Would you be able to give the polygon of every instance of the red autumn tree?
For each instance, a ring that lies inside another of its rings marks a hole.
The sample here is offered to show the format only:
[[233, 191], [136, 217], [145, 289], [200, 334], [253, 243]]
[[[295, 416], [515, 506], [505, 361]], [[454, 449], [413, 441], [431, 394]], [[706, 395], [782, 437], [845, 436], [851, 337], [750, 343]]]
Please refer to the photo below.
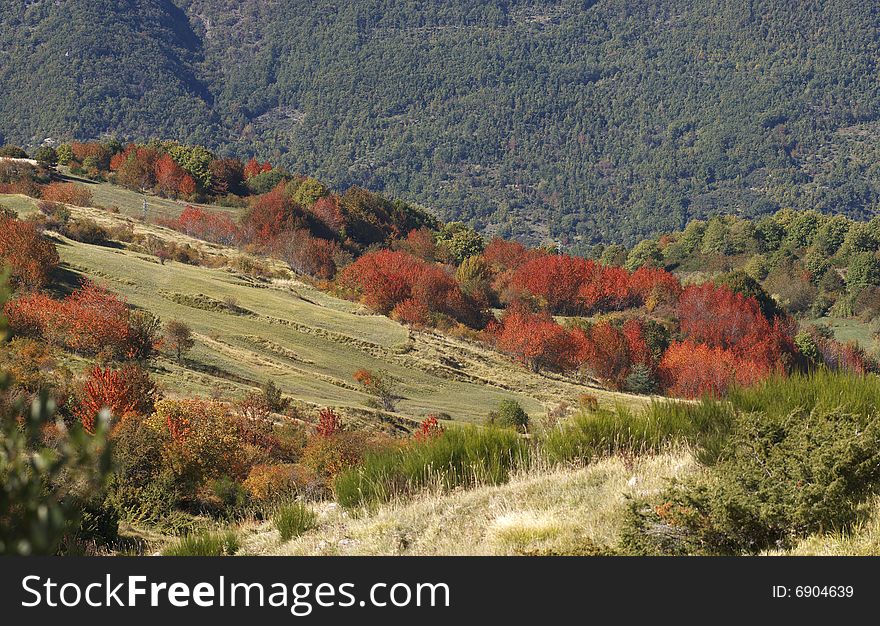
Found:
[[244, 165], [239, 159], [231, 158], [213, 160], [209, 166], [211, 177], [212, 190], [216, 195], [239, 194], [242, 192], [242, 187], [244, 180]]
[[525, 262], [514, 271], [509, 283], [512, 290], [529, 299], [538, 306], [554, 314], [582, 315], [597, 311], [617, 310], [626, 306], [629, 298], [628, 273], [621, 268], [602, 266], [591, 260], [564, 255], [542, 255]]
[[614, 266], [606, 266], [590, 262], [578, 291], [578, 303], [582, 312], [621, 310], [630, 305], [629, 294], [629, 273], [622, 268]]
[[181, 184], [184, 179], [188, 175], [186, 171], [176, 163], [170, 155], [166, 153], [159, 157], [154, 167], [156, 187], [159, 192], [168, 196], [176, 196], [180, 191]]
[[312, 236], [307, 229], [296, 229], [291, 232], [280, 234], [276, 239], [273, 249], [295, 272], [325, 280], [332, 279], [336, 272], [336, 258], [341, 252], [339, 245], [335, 242]]
[[561, 371], [573, 370], [578, 364], [579, 346], [575, 338], [546, 314], [532, 314], [520, 311], [513, 311], [505, 316], [495, 339], [498, 349], [510, 355], [534, 371], [545, 369]]
[[344, 215], [338, 195], [331, 194], [318, 199], [310, 206], [309, 211], [332, 232], [338, 233], [346, 224]]
[[10, 326], [17, 334], [43, 337], [48, 342], [61, 345], [72, 351], [87, 354], [99, 354], [118, 359], [136, 358], [138, 350], [137, 344], [139, 340], [130, 323], [130, 312], [125, 302], [106, 290], [86, 281], [81, 288], [63, 300], [55, 300], [42, 294], [31, 294], [9, 301], [3, 309]]
[[705, 395], [716, 397], [724, 395], [732, 385], [747, 386], [769, 377], [774, 371], [772, 367], [762, 360], [754, 360], [746, 356], [740, 355], [733, 350], [685, 341], [673, 343], [666, 351], [660, 364], [661, 377], [668, 392], [673, 395], [688, 398], [697, 398]]
[[250, 208], [242, 220], [242, 234], [245, 240], [258, 246], [269, 247], [273, 245], [276, 239], [281, 233], [295, 230], [303, 224], [303, 213], [284, 192], [282, 185], [270, 192], [262, 195], [252, 202]]
[[629, 278], [629, 289], [634, 302], [645, 306], [652, 312], [657, 306], [664, 305], [672, 306], [676, 305], [682, 292], [681, 284], [677, 277], [664, 269], [647, 267], [643, 267], [636, 270]]
[[51, 273], [58, 265], [60, 261], [55, 246], [43, 236], [34, 224], [20, 221], [13, 218], [0, 218], [0, 269], [4, 266], [9, 268], [13, 285], [19, 288], [34, 290], [45, 287]]
[[433, 262], [437, 260], [437, 247], [434, 235], [432, 231], [426, 227], [418, 229], [414, 229], [410, 231], [405, 239], [394, 241], [394, 248], [406, 252], [415, 257], [428, 262]]
[[734, 348], [742, 344], [746, 346], [760, 341], [771, 333], [771, 324], [763, 315], [756, 300], [734, 292], [724, 286], [716, 286], [710, 283], [686, 287], [680, 296], [678, 312], [682, 336], [691, 341], [727, 349]]
[[89, 372], [89, 376], [83, 387], [75, 414], [87, 432], [93, 433], [96, 419], [101, 411], [107, 409], [115, 419], [123, 419], [133, 413], [138, 401], [133, 395], [133, 388], [129, 384], [123, 372], [99, 367], [95, 367]]
[[239, 228], [229, 216], [222, 213], [208, 211], [199, 207], [195, 207], [187, 205], [176, 220], [168, 220], [162, 221], [162, 225], [179, 231], [196, 238], [225, 245], [233, 245], [239, 238]]
[[527, 262], [518, 268], [513, 276], [510, 284], [513, 289], [534, 300], [537, 305], [555, 314], [577, 314], [582, 313], [578, 297], [581, 285], [587, 278], [592, 269], [592, 261], [564, 255], [546, 255]]
[[406, 307], [417, 304], [426, 308], [429, 312], [440, 313], [465, 324], [474, 325], [480, 323], [481, 315], [477, 306], [461, 289], [452, 276], [439, 266], [425, 262], [400, 251], [380, 250], [363, 255], [354, 263], [346, 268], [340, 276], [340, 285], [359, 296], [366, 305], [379, 312], [387, 314], [406, 301], [415, 300]]
[[70, 144], [73, 157], [79, 164], [85, 164], [87, 160], [99, 171], [106, 171], [109, 167], [111, 157], [108, 148], [97, 142], [74, 142]]
[[264, 172], [272, 171], [272, 166], [268, 161], [261, 164], [253, 157], [244, 167], [243, 172], [245, 181]]
[[189, 198], [195, 194], [197, 187], [196, 183], [193, 177], [186, 173], [181, 180], [178, 187], [178, 191], [179, 195], [185, 198]]
[[152, 189], [156, 184], [156, 164], [160, 157], [159, 153], [155, 148], [132, 145], [126, 147], [124, 151], [111, 158], [111, 169], [116, 172], [116, 181], [121, 185], [136, 190]]

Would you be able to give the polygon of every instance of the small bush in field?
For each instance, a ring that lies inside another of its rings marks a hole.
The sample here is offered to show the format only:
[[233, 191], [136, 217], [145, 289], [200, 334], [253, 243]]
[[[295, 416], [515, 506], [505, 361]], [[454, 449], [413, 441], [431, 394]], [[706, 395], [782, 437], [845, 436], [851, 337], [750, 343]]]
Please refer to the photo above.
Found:
[[297, 490], [296, 478], [297, 470], [295, 465], [289, 464], [261, 464], [253, 466], [243, 484], [252, 499], [260, 503], [267, 503], [292, 494]]
[[500, 402], [497, 409], [491, 412], [488, 417], [488, 423], [505, 428], [511, 428], [523, 432], [528, 431], [529, 421], [529, 416], [519, 404], [514, 400], [508, 399]]
[[286, 542], [301, 535], [311, 529], [316, 525], [317, 516], [313, 511], [300, 502], [291, 504], [280, 507], [273, 517], [273, 521], [279, 533], [282, 542]]
[[205, 532], [198, 534], [187, 535], [170, 546], [163, 551], [163, 556], [232, 556], [240, 549], [240, 542], [234, 531], [224, 532]]
[[64, 229], [64, 234], [68, 237], [78, 242], [95, 245], [104, 244], [109, 240], [110, 236], [106, 229], [99, 225], [93, 220], [84, 219], [70, 222]]
[[42, 199], [49, 201], [85, 207], [90, 205], [92, 200], [92, 193], [88, 188], [82, 185], [74, 183], [64, 183], [54, 182], [45, 186], [42, 191]]

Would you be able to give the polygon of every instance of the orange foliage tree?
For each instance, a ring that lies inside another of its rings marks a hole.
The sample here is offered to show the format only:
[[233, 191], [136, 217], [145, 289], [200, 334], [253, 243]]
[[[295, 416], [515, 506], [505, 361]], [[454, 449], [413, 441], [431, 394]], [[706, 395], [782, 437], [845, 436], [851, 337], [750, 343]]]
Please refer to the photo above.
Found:
[[481, 321], [481, 314], [477, 306], [461, 289], [453, 277], [438, 266], [421, 260], [401, 251], [382, 250], [365, 254], [343, 271], [340, 277], [340, 285], [359, 295], [364, 303], [371, 308], [382, 313], [393, 313], [397, 307], [403, 305], [399, 312], [402, 318], [408, 317], [416, 305], [429, 312], [441, 314], [468, 325], [478, 325]]
[[55, 246], [43, 236], [34, 224], [20, 221], [14, 218], [0, 218], [0, 267], [5, 266], [10, 269], [12, 285], [31, 290], [41, 289], [47, 284], [51, 273], [59, 265], [59, 258]]

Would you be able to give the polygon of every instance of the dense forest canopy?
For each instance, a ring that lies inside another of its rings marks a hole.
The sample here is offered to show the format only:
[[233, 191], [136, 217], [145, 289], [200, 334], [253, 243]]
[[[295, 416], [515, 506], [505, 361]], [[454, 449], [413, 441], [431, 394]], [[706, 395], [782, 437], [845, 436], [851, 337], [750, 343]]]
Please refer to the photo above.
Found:
[[758, 216], [788, 206], [866, 217], [874, 213], [880, 192], [877, 140], [880, 129], [880, 88], [876, 72], [880, 15], [872, 2], [757, 0], [735, 5], [717, 0], [414, 1], [276, 0], [98, 0], [87, 2], [5, 1], [0, 12], [0, 130], [3, 141], [36, 147], [46, 139], [86, 139], [111, 134], [123, 139], [165, 138], [209, 145], [220, 152], [267, 158], [294, 171], [310, 172], [336, 186], [359, 185], [436, 207], [444, 218], [470, 221], [485, 232], [533, 240], [634, 242], [644, 236], [683, 228], [689, 220], [718, 213]]

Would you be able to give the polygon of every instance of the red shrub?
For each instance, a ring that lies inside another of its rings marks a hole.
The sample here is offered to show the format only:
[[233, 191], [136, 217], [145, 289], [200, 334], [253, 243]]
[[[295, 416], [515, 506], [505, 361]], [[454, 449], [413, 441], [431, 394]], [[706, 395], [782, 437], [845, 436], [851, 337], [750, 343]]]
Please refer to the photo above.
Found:
[[563, 255], [543, 255], [525, 262], [515, 271], [510, 281], [510, 286], [514, 291], [529, 297], [541, 307], [555, 314], [583, 315], [594, 311], [616, 310], [627, 306], [629, 298], [629, 274], [621, 268], [602, 266], [591, 260]]
[[42, 235], [35, 225], [10, 218], [0, 218], [0, 269], [4, 266], [10, 268], [12, 284], [29, 289], [39, 289], [47, 285], [51, 272], [59, 265], [59, 257], [54, 245]]
[[766, 378], [775, 373], [773, 367], [762, 361], [739, 355], [732, 350], [685, 341], [673, 343], [665, 353], [660, 365], [661, 377], [670, 394], [682, 397], [693, 398], [708, 395], [717, 397], [725, 394], [732, 384], [747, 386]]
[[92, 193], [88, 188], [82, 185], [74, 183], [67, 183], [53, 182], [45, 186], [42, 191], [42, 197], [44, 200], [72, 205], [85, 207], [90, 205], [92, 200]]
[[517, 269], [522, 265], [527, 262], [543, 255], [541, 251], [529, 249], [520, 243], [499, 238], [495, 238], [487, 244], [482, 254], [482, 256], [488, 265], [498, 272]]
[[678, 313], [683, 337], [691, 341], [727, 349], [758, 342], [771, 333], [771, 325], [761, 312], [756, 300], [734, 292], [726, 287], [706, 283], [701, 285], [689, 286], [682, 292], [679, 302]]
[[76, 291], [64, 300], [55, 300], [41, 294], [31, 294], [9, 301], [4, 308], [10, 327], [16, 334], [40, 336], [50, 342], [58, 343], [73, 351], [88, 354], [101, 354], [116, 358], [134, 358], [135, 338], [130, 323], [130, 312], [125, 303], [110, 292], [86, 281], [80, 290]]
[[116, 180], [119, 184], [135, 190], [153, 189], [156, 185], [156, 165], [161, 155], [156, 149], [144, 146], [138, 146], [131, 144], [126, 147], [124, 151], [114, 156], [110, 162], [110, 169], [116, 172]]
[[320, 411], [319, 416], [318, 424], [316, 428], [316, 432], [319, 437], [327, 438], [331, 437], [340, 430], [340, 422], [338, 414], [332, 408], [325, 408]]
[[162, 225], [179, 231], [196, 238], [225, 245], [231, 245], [236, 242], [239, 237], [239, 228], [231, 218], [224, 214], [217, 212], [212, 212], [201, 208], [188, 205], [176, 220], [165, 220], [161, 222]]
[[70, 146], [74, 159], [82, 165], [87, 159], [91, 158], [95, 164], [98, 170], [105, 170], [109, 167], [110, 155], [109, 150], [103, 145], [97, 142], [88, 142], [84, 143], [78, 142], [73, 142]]
[[391, 317], [397, 321], [417, 327], [424, 327], [429, 325], [430, 319], [430, 310], [426, 304], [411, 298], [396, 305], [391, 313]]
[[338, 196], [332, 194], [319, 198], [308, 210], [329, 229], [334, 232], [339, 232], [345, 225], [345, 219]]
[[96, 367], [89, 372], [89, 377], [84, 386], [75, 414], [86, 430], [90, 433], [94, 432], [95, 421], [99, 413], [106, 408], [116, 420], [125, 418], [132, 414], [139, 401], [133, 394], [134, 389], [128, 382], [124, 372]]
[[405, 305], [404, 310], [414, 311], [413, 305], [417, 304], [431, 312], [443, 314], [463, 323], [473, 325], [480, 321], [480, 312], [471, 299], [463, 293], [453, 277], [446, 273], [441, 267], [426, 262], [399, 251], [380, 250], [363, 255], [354, 263], [346, 268], [340, 278], [340, 284], [361, 296], [363, 302], [372, 309], [387, 314], [409, 299], [416, 302]]
[[273, 169], [271, 164], [268, 161], [261, 164], [254, 157], [244, 166], [243, 173], [245, 180], [252, 178], [264, 172], [270, 171]]
[[629, 289], [633, 300], [645, 306], [650, 310], [661, 304], [673, 305], [677, 303], [683, 289], [678, 278], [666, 270], [658, 268], [643, 267], [636, 270], [629, 278]]
[[413, 436], [416, 441], [426, 441], [443, 435], [444, 430], [437, 417], [432, 414], [422, 421], [420, 425], [419, 430], [415, 432]]
[[575, 338], [548, 315], [536, 315], [523, 312], [511, 312], [506, 315], [501, 326], [496, 335], [496, 345], [500, 350], [509, 354], [535, 371], [545, 368], [556, 370], [571, 370], [577, 366], [580, 346]]
[[244, 239], [259, 246], [271, 246], [281, 233], [294, 230], [303, 223], [301, 211], [283, 191], [283, 185], [260, 196], [253, 201], [250, 208], [242, 220], [242, 230]]
[[297, 229], [289, 233], [283, 233], [277, 237], [273, 246], [275, 252], [288, 263], [291, 269], [300, 274], [304, 274], [317, 278], [328, 280], [334, 278], [336, 271], [336, 258], [342, 251], [336, 242], [312, 236], [307, 229]]
[[609, 322], [605, 321], [595, 325], [588, 331], [576, 328], [573, 333], [577, 339], [578, 352], [577, 361], [584, 366], [598, 379], [614, 387], [621, 387], [632, 364], [628, 346], [627, 338], [621, 330]]
[[423, 228], [411, 230], [404, 240], [398, 240], [394, 242], [394, 248], [408, 253], [413, 256], [428, 262], [434, 262], [437, 257], [437, 247], [434, 236], [431, 230], [425, 227], [421, 227]]

